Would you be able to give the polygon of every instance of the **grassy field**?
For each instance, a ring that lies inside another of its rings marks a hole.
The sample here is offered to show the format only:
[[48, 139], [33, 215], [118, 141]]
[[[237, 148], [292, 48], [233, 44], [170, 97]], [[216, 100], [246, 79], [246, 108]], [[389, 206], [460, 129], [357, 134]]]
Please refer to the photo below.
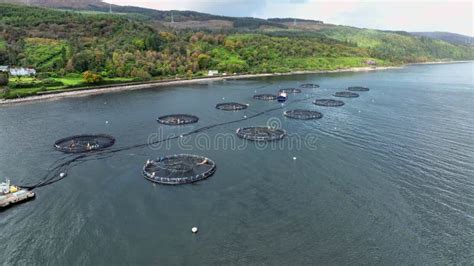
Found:
[[55, 78], [41, 79], [30, 77], [23, 77], [21, 78], [11, 77], [9, 83], [10, 89], [7, 94], [0, 94], [3, 98], [7, 99], [18, 98], [36, 95], [41, 92], [65, 90], [67, 89], [91, 87], [103, 85], [125, 83], [135, 81], [131, 78], [104, 78], [102, 82], [98, 84], [88, 84], [84, 82], [81, 75], [77, 74], [69, 75], [63, 77]]

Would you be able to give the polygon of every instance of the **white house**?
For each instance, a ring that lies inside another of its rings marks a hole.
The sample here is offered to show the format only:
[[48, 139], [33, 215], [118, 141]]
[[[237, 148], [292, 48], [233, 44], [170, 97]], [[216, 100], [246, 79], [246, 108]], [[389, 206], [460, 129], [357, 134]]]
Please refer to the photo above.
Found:
[[209, 76], [211, 76], [218, 75], [219, 71], [217, 70], [209, 70], [208, 75]]
[[8, 72], [9, 71], [9, 67], [7, 66], [1, 66], [0, 64], [0, 72]]
[[23, 68], [10, 68], [9, 71], [11, 76], [32, 76], [36, 75], [36, 70], [31, 68], [25, 68], [21, 67]]

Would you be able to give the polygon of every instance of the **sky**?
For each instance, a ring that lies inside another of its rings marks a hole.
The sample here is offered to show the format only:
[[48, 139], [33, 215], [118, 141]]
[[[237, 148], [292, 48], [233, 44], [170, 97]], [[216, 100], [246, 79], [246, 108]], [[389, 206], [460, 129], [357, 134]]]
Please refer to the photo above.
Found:
[[327, 23], [385, 30], [423, 31], [444, 31], [474, 36], [473, 16], [474, 1], [426, 0], [411, 1], [403, 0], [396, 1], [390, 0], [338, 0], [332, 1], [326, 0], [222, 0], [106, 0], [104, 1], [119, 5], [131, 5], [163, 10], [191, 10], [219, 15], [244, 17], [245, 16], [264, 18], [281, 17], [291, 17], [320, 20]]

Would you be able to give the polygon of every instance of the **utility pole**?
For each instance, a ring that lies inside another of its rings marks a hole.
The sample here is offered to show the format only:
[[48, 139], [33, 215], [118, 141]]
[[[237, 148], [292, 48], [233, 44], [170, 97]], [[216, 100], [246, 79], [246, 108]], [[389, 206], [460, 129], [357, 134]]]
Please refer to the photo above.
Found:
[[296, 26], [297, 25], [297, 21], [295, 17], [293, 24], [293, 26]]
[[112, 5], [113, 4], [109, 3], [109, 13], [112, 14]]
[[174, 17], [172, 12], [171, 14], [171, 24], [175, 23], [174, 22]]

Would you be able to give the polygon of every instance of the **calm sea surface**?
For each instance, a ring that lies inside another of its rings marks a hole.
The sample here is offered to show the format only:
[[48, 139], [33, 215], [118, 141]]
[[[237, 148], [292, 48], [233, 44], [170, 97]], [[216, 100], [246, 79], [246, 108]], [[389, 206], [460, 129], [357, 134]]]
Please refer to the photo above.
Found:
[[[470, 264], [474, 262], [474, 63], [438, 65], [422, 65], [378, 72], [307, 75], [203, 83], [194, 85], [126, 92], [4, 107], [0, 107], [0, 177], [8, 176], [17, 184], [33, 183], [43, 177], [55, 161], [65, 156], [51, 148], [55, 140], [71, 135], [87, 133], [108, 133], [118, 139], [113, 149], [144, 143], [159, 138], [182, 134], [201, 127], [241, 118], [282, 105], [278, 103], [253, 100], [252, 95], [310, 82], [320, 84], [321, 89], [305, 89], [303, 94], [293, 95], [282, 108], [242, 122], [213, 128], [200, 134], [156, 145], [122, 151], [103, 159], [84, 162], [70, 169], [68, 177], [60, 182], [36, 190], [37, 199], [0, 212], [0, 264], [157, 264], [161, 265], [282, 264]], [[188, 153], [208, 156], [217, 163], [217, 172], [210, 178], [192, 185], [172, 186], [153, 185], [142, 177], [141, 170], [145, 160], [176, 153]], [[288, 139], [267, 146], [236, 139], [233, 134], [238, 127], [269, 124], [281, 126], [289, 132]], [[369, 86], [371, 90], [354, 99], [344, 99], [346, 105], [340, 108], [317, 107], [311, 103], [312, 99], [330, 97], [335, 92], [354, 85]], [[189, 113], [200, 117], [199, 123], [176, 128], [160, 126], [155, 118], [172, 113]], [[323, 119], [307, 122], [283, 118], [283, 111], [297, 108], [311, 109], [324, 113]], [[214, 109], [216, 103], [234, 101], [251, 104], [248, 109], [240, 112], [225, 112]], [[201, 229], [197, 235], [190, 234], [194, 225]]]

